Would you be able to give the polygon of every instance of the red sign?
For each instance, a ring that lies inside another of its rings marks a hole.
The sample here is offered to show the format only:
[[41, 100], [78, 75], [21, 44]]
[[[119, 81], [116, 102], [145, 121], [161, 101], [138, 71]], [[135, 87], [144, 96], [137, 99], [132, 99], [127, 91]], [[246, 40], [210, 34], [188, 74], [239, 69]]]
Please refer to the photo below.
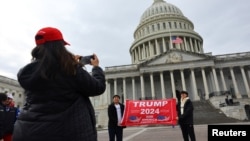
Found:
[[145, 125], [154, 124], [161, 124], [176, 125], [176, 119], [177, 115], [176, 108], [176, 99], [167, 99], [163, 100], [126, 100], [125, 110], [124, 113], [121, 124], [125, 126]]

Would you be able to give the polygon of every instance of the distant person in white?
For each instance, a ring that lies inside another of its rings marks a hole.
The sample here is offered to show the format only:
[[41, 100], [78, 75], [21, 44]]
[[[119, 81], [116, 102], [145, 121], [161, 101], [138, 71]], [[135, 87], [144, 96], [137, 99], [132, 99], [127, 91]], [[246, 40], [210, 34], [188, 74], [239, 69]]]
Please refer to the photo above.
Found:
[[122, 117], [121, 112], [120, 104], [115, 104], [117, 115], [118, 121], [117, 125], [120, 126]]
[[123, 128], [125, 128], [125, 126], [121, 126], [121, 121], [124, 111], [124, 104], [120, 103], [120, 96], [118, 95], [114, 95], [113, 98], [113, 102], [109, 105], [108, 110], [108, 115], [109, 119], [108, 124], [109, 137], [109, 141], [115, 141], [115, 139], [116, 137], [116, 141], [122, 141], [123, 135]]

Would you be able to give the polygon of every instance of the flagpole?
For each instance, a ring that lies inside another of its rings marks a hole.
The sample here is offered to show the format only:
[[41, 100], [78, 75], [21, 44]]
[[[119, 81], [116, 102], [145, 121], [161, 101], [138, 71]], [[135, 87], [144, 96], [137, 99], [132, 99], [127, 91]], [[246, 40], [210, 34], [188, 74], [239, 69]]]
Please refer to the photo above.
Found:
[[172, 38], [170, 29], [169, 27], [170, 39], [170, 49], [173, 49], [172, 40]]

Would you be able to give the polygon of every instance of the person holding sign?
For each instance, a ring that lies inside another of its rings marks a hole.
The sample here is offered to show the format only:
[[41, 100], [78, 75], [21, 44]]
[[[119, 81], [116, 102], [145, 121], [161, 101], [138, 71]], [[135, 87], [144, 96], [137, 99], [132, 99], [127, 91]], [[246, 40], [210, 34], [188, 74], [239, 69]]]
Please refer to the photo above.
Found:
[[180, 102], [178, 102], [177, 110], [178, 114], [178, 115], [177, 119], [179, 120], [179, 124], [181, 128], [182, 133], [184, 141], [189, 141], [189, 136], [191, 140], [192, 141], [196, 141], [194, 129], [193, 122], [193, 105], [191, 101], [188, 96], [188, 92], [186, 91], [182, 91], [180, 92], [181, 96]]
[[123, 128], [125, 128], [126, 127], [121, 125], [121, 121], [123, 116], [124, 110], [124, 104], [120, 103], [120, 96], [118, 95], [114, 95], [113, 98], [113, 102], [109, 105], [108, 110], [108, 116], [109, 120], [108, 123], [109, 141], [115, 141], [115, 137], [116, 137], [116, 141], [122, 141], [123, 135]]

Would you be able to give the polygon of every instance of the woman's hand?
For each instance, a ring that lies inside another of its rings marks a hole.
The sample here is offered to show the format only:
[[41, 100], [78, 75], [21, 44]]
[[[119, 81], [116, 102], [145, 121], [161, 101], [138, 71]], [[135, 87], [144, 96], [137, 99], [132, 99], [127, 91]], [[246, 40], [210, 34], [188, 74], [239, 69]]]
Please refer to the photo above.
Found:
[[75, 60], [78, 62], [79, 62], [81, 56], [79, 55], [74, 55]]
[[93, 54], [94, 58], [91, 58], [90, 63], [91, 61], [91, 65], [95, 67], [95, 66], [99, 66], [99, 60], [96, 54]]

